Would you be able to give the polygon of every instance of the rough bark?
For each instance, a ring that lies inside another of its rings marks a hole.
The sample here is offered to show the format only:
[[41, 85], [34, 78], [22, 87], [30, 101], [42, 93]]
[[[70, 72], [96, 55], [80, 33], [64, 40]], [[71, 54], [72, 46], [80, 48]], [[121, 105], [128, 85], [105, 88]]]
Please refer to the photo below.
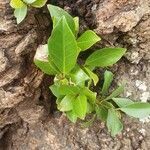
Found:
[[[68, 122], [65, 117], [59, 113], [55, 112], [51, 113], [54, 106], [54, 98], [50, 93], [48, 87], [52, 81], [52, 77], [47, 77], [33, 65], [33, 57], [36, 49], [39, 44], [46, 43], [48, 37], [50, 33], [51, 26], [49, 16], [46, 10], [46, 7], [40, 10], [32, 9], [24, 22], [17, 26], [13, 15], [13, 11], [9, 5], [9, 0], [0, 0], [0, 149], [13, 150], [30, 150], [42, 149], [47, 150], [51, 149], [58, 150], [82, 149], [97, 150], [101, 149], [104, 150], [112, 149], [120, 150], [133, 149], [146, 150], [150, 149], [149, 139], [150, 141], [149, 123], [143, 123], [127, 117], [124, 118], [125, 125], [124, 130], [121, 134], [114, 138], [110, 136], [104, 124], [98, 121], [93, 124], [93, 126], [87, 129], [83, 128], [78, 124], [74, 125]], [[82, 26], [81, 31], [88, 27], [95, 29], [96, 32], [102, 36], [103, 41], [95, 47], [112, 46], [121, 46], [126, 47], [128, 51], [125, 57], [118, 64], [113, 66], [112, 70], [116, 75], [116, 82], [123, 81], [127, 82], [124, 95], [136, 99], [147, 101], [150, 99], [150, 62], [150, 27], [149, 0], [94, 0], [82, 0], [74, 1], [59, 1], [57, 4], [63, 7], [71, 13], [80, 17]]]

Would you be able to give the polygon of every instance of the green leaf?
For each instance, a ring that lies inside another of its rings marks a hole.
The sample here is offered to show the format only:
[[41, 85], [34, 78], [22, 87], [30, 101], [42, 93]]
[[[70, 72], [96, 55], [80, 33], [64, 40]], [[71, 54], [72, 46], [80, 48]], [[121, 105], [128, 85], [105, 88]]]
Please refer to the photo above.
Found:
[[89, 89], [85, 87], [83, 88], [81, 88], [80, 92], [84, 94], [88, 99], [91, 104], [95, 104], [97, 93], [92, 91]]
[[27, 3], [25, 4], [30, 4], [36, 1], [37, 0], [23, 0], [23, 2]]
[[76, 38], [79, 32], [79, 17], [74, 17], [73, 20], [74, 20], [75, 28], [75, 32]]
[[124, 107], [120, 108], [120, 110], [124, 112], [130, 116], [137, 118], [142, 118], [146, 117], [150, 115], [150, 104], [149, 103], [145, 103], [140, 102], [136, 103], [133, 104], [129, 105], [128, 105]]
[[17, 24], [18, 24], [23, 21], [27, 14], [27, 6], [26, 5], [20, 8], [16, 8], [14, 12], [14, 16], [15, 16], [17, 20]]
[[60, 71], [61, 72], [64, 74], [66, 74], [70, 72], [73, 68], [75, 65], [77, 58], [78, 53], [78, 49], [75, 37], [72, 33], [66, 21], [65, 17], [61, 17], [63, 18], [61, 19], [53, 30], [51, 36], [48, 41], [48, 45], [50, 57], [54, 59], [53, 60], [54, 63]]
[[17, 8], [21, 8], [25, 6], [27, 6], [20, 0], [11, 0], [10, 3], [10, 5], [11, 7], [16, 9]]
[[105, 67], [110, 66], [116, 63], [125, 53], [126, 49], [122, 48], [104, 48], [100, 50], [98, 50], [96, 51], [89, 56], [86, 61], [85, 65], [91, 67], [91, 68], [98, 67]]
[[58, 73], [58, 71], [53, 64], [53, 63], [48, 61], [48, 48], [47, 44], [45, 45], [40, 45], [37, 49], [36, 53], [34, 57], [34, 62], [38, 68], [39, 68], [45, 73], [50, 75], [54, 75]]
[[50, 62], [38, 61], [40, 60], [34, 60], [35, 65], [43, 71], [44, 73], [49, 75], [53, 75], [57, 74], [57, 72], [54, 67]]
[[124, 107], [131, 104], [133, 104], [135, 103], [131, 100], [127, 98], [112, 98], [113, 101], [120, 107]]
[[109, 109], [108, 112], [107, 123], [106, 123], [108, 130], [112, 133], [110, 134], [114, 137], [116, 134], [120, 133], [120, 132], [123, 128], [123, 126], [119, 119], [115, 110], [113, 109]]
[[81, 91], [81, 90], [78, 86], [68, 85], [61, 85], [61, 87], [60, 85], [58, 90], [60, 94], [61, 95], [65, 95], [69, 94], [70, 95], [76, 95], [80, 93]]
[[85, 82], [91, 79], [89, 77], [79, 66], [80, 65], [76, 65], [73, 70], [72, 70], [70, 74], [72, 82], [73, 82], [78, 85], [83, 86], [85, 86]]
[[106, 70], [104, 74], [104, 83], [102, 89], [102, 93], [101, 91], [102, 95], [106, 95], [108, 92], [110, 86], [113, 80], [113, 73], [109, 71]]
[[107, 119], [108, 111], [109, 110], [102, 106], [98, 106], [98, 105], [95, 107], [97, 118], [103, 121], [106, 121]]
[[122, 86], [124, 85], [120, 86], [115, 90], [113, 91], [111, 95], [110, 95], [104, 100], [109, 100], [118, 96], [124, 91], [124, 86]]
[[46, 4], [47, 0], [37, 0], [31, 4], [33, 7], [40, 8], [44, 6]]
[[74, 111], [73, 109], [72, 111], [70, 111], [66, 112], [67, 117], [71, 122], [75, 123], [77, 120], [77, 116], [75, 112]]
[[89, 48], [97, 42], [101, 40], [100, 37], [95, 34], [96, 33], [91, 30], [88, 30], [82, 34], [77, 40], [78, 45], [81, 49], [83, 51], [87, 50]]
[[84, 119], [87, 111], [87, 97], [84, 95], [80, 95], [74, 100], [73, 105], [73, 109], [77, 115], [80, 119]]
[[54, 84], [49, 87], [55, 97], [56, 96], [58, 99], [60, 97], [59, 88], [59, 86]]
[[93, 112], [94, 110], [94, 105], [88, 102], [87, 103], [87, 114], [89, 114]]
[[61, 102], [63, 97], [59, 98], [56, 99], [56, 104], [59, 105], [60, 105]]
[[56, 21], [52, 23], [55, 23], [54, 27], [62, 17], [65, 16], [65, 17], [70, 28], [74, 35], [75, 33], [75, 24], [73, 19], [71, 15], [66, 12], [66, 11], [59, 7], [52, 5], [47, 5], [49, 11], [52, 18], [56, 18], [54, 20]]
[[106, 101], [102, 101], [101, 103], [102, 107], [105, 107], [107, 109], [115, 108], [110, 102]]
[[65, 111], [69, 111], [73, 109], [73, 105], [74, 97], [70, 95], [66, 95], [62, 100], [58, 106], [58, 108], [59, 110], [64, 112]]
[[97, 75], [89, 69], [86, 67], [84, 67], [85, 72], [87, 73], [89, 77], [93, 80], [95, 87], [97, 83], [98, 83], [99, 79]]

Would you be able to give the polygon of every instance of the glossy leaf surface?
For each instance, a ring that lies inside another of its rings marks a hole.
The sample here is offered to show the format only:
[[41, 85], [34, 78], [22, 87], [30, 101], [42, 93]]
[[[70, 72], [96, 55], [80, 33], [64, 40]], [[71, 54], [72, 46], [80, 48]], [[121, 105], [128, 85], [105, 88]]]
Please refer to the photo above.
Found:
[[91, 54], [87, 59], [85, 65], [91, 67], [89, 68], [100, 67], [105, 67], [110, 66], [116, 63], [125, 53], [126, 49], [122, 48], [105, 48], [98, 50]]
[[27, 7], [25, 4], [24, 6], [20, 8], [16, 8], [14, 12], [14, 16], [15, 16], [17, 20], [17, 24], [21, 23], [23, 21], [27, 14]]
[[78, 49], [77, 44], [75, 38], [75, 37], [72, 33], [69, 27], [65, 18], [66, 17], [62, 17], [56, 26], [53, 30], [51, 36], [48, 41], [48, 45], [50, 57], [53, 58], [53, 61], [55, 65], [56, 65], [60, 72], [64, 73], [62, 74], [66, 74], [68, 73], [72, 70], [75, 65], [77, 58]]
[[58, 109], [61, 111], [69, 111], [73, 109], [73, 103], [74, 97], [73, 97], [70, 95], [66, 95], [61, 101], [59, 105], [58, 104]]
[[23, 2], [27, 3], [25, 4], [30, 4], [36, 1], [37, 0], [23, 0]]
[[31, 4], [33, 7], [41, 8], [42, 7], [46, 4], [47, 0], [37, 0]]
[[15, 8], [20, 8], [25, 6], [25, 4], [20, 0], [11, 0], [10, 3], [10, 5], [11, 7], [17, 9]]
[[73, 19], [71, 15], [66, 12], [66, 11], [59, 7], [52, 5], [47, 5], [49, 11], [52, 18], [53, 18], [54, 22], [53, 21], [54, 25], [55, 26], [64, 15], [70, 28], [73, 34], [75, 34], [75, 24]]
[[75, 112], [80, 119], [84, 119], [87, 111], [87, 97], [84, 95], [80, 95], [74, 100], [73, 104], [73, 108]]
[[91, 30], [88, 30], [82, 34], [77, 40], [78, 45], [82, 51], [84, 51], [91, 47], [93, 45], [97, 42], [100, 41], [100, 37], [95, 34], [96, 33]]
[[77, 116], [75, 112], [73, 111], [75, 110], [71, 110], [71, 111], [66, 112], [66, 114], [69, 120], [74, 123], [77, 121]]
[[91, 79], [90, 78], [83, 70], [84, 69], [81, 69], [79, 65], [76, 65], [73, 70], [72, 70], [70, 74], [71, 78], [72, 81], [76, 84], [81, 86], [85, 86], [85, 82]]
[[87, 74], [93, 81], [95, 86], [96, 86], [97, 82], [98, 84], [99, 79], [97, 75], [88, 68], [86, 67], [84, 67], [84, 69]]

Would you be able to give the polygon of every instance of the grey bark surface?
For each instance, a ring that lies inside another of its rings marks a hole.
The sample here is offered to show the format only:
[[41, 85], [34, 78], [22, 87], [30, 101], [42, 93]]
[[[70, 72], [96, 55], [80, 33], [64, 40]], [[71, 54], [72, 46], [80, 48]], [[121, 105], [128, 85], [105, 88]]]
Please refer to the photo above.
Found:
[[[37, 9], [33, 9], [29, 10], [28, 16], [21, 24], [17, 26], [12, 10], [9, 5], [9, 0], [0, 0], [0, 149], [5, 150], [79, 150], [100, 150], [150, 150], [150, 125], [148, 117], [145, 123], [141, 122], [138, 120], [127, 117], [123, 117], [124, 127], [124, 131], [114, 138], [112, 138], [105, 127], [104, 123], [97, 121], [89, 128], [82, 128], [78, 123], [74, 125], [67, 120], [64, 115], [57, 112], [51, 113], [51, 110], [54, 106], [54, 97], [50, 94], [48, 86], [52, 83], [52, 77], [45, 76], [41, 71], [37, 69], [33, 63], [33, 57], [38, 46], [38, 45], [46, 43], [51, 30], [51, 24], [48, 12], [46, 11], [46, 7], [39, 10]], [[59, 1], [57, 4], [69, 11], [74, 15], [78, 15], [81, 20], [81, 32], [87, 28], [93, 28], [102, 38], [101, 43], [97, 44], [96, 47], [113, 46], [117, 46], [126, 47], [128, 50], [126, 56], [110, 69], [116, 74], [116, 83], [124, 81], [126, 84], [124, 95], [133, 99], [146, 101], [150, 100], [150, 28], [150, 5], [149, 0], [78, 0], [76, 1]]]

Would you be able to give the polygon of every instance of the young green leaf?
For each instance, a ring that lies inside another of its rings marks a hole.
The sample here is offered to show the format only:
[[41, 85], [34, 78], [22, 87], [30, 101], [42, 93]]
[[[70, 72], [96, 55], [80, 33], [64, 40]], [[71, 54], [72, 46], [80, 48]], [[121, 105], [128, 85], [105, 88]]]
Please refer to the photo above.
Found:
[[57, 74], [54, 79], [55, 84], [58, 85], [68, 85], [69, 83], [68, 79], [63, 77], [62, 74]]
[[88, 99], [91, 104], [95, 104], [97, 93], [92, 91], [89, 89], [85, 87], [81, 89], [80, 92], [84, 94]]
[[76, 37], [77, 37], [79, 30], [79, 17], [74, 17], [73, 20], [74, 20], [75, 28], [75, 33]]
[[91, 30], [88, 30], [82, 34], [77, 40], [78, 45], [82, 51], [84, 51], [91, 47], [93, 45], [97, 42], [101, 40], [100, 37], [95, 34], [96, 33]]
[[61, 102], [63, 97], [58, 98], [56, 100], [56, 104], [59, 105], [60, 105]]
[[59, 85], [56, 85], [54, 84], [49, 87], [55, 97], [56, 96], [58, 98], [61, 96], [59, 92]]
[[94, 110], [94, 105], [90, 103], [87, 101], [87, 114], [89, 114], [93, 112]]
[[104, 82], [101, 93], [103, 94], [101, 95], [106, 95], [108, 92], [110, 86], [113, 80], [113, 73], [109, 71], [106, 70], [104, 74]]
[[79, 66], [80, 65], [76, 65], [72, 71], [71, 70], [70, 77], [71, 75], [71, 80], [76, 84], [81, 86], [85, 86], [85, 82], [91, 79], [89, 77]]
[[101, 121], [106, 121], [107, 119], [108, 111], [109, 110], [104, 107], [100, 105], [99, 107], [98, 104], [95, 108], [96, 114], [98, 119], [103, 120]]
[[52, 62], [48, 61], [48, 48], [47, 44], [45, 45], [40, 45], [37, 49], [36, 53], [34, 57], [34, 62], [38, 68], [39, 68], [45, 73], [50, 75], [54, 75], [58, 73], [57, 67], [56, 69]]
[[49, 75], [53, 75], [57, 74], [57, 72], [54, 67], [50, 62], [46, 62], [38, 60], [34, 60], [35, 65], [43, 71], [41, 72], [45, 72], [44, 73]]
[[49, 11], [52, 18], [56, 18], [54, 20], [56, 21], [52, 23], [55, 23], [54, 27], [62, 17], [65, 16], [65, 17], [70, 28], [74, 35], [75, 33], [75, 24], [73, 19], [71, 15], [66, 12], [66, 11], [59, 7], [52, 5], [47, 5]]
[[31, 4], [33, 7], [40, 8], [44, 6], [46, 4], [47, 0], [37, 0]]
[[30, 4], [36, 1], [37, 0], [23, 0], [23, 2], [27, 3], [25, 4]]
[[67, 117], [71, 122], [75, 123], [77, 120], [77, 116], [75, 112], [73, 111], [75, 110], [71, 110], [71, 111], [66, 112]]
[[58, 90], [61, 95], [68, 95], [66, 94], [72, 95], [76, 95], [80, 93], [81, 91], [80, 87], [71, 85], [63, 85], [59, 86], [59, 89]]
[[112, 92], [112, 94], [105, 98], [107, 99], [104, 100], [109, 100], [118, 96], [124, 91], [124, 86], [122, 86], [124, 85], [120, 86], [115, 90]]
[[116, 134], [120, 133], [120, 132], [123, 128], [123, 126], [119, 119], [115, 110], [114, 109], [110, 109], [108, 110], [107, 123], [106, 123], [108, 130], [112, 133], [110, 134], [114, 137]]
[[146, 117], [150, 115], [150, 104], [148, 103], [136, 102], [138, 103], [136, 103], [129, 105], [128, 105], [124, 107], [120, 108], [120, 110], [124, 112], [130, 116], [137, 118], [142, 118]]
[[116, 63], [125, 53], [126, 49], [122, 48], [104, 48], [100, 50], [98, 50], [96, 51], [87, 58], [85, 65], [91, 67], [89, 68], [100, 67], [105, 67], [110, 66]]
[[72, 70], [75, 65], [77, 58], [78, 53], [78, 49], [75, 37], [72, 33], [70, 29], [64, 16], [63, 16], [57, 24], [55, 28], [53, 30], [51, 36], [48, 41], [48, 45], [50, 57], [54, 59], [53, 60], [54, 63], [57, 67], [63, 74], [67, 74], [68, 73]]
[[73, 109], [77, 115], [80, 119], [84, 119], [87, 111], [87, 97], [84, 95], [80, 95], [74, 100], [73, 105]]
[[21, 8], [27, 5], [24, 4], [26, 3], [24, 3], [20, 0], [11, 0], [10, 3], [10, 5], [11, 7], [16, 9], [17, 8]]
[[96, 86], [97, 82], [98, 84], [99, 79], [97, 75], [88, 68], [86, 67], [83, 68], [87, 74], [93, 81], [95, 86]]
[[106, 107], [104, 108], [109, 109], [113, 108], [114, 109], [116, 107], [112, 106], [114, 105], [107, 101], [102, 101], [101, 103], [102, 107]]
[[135, 103], [131, 100], [127, 98], [112, 98], [113, 101], [120, 107], [124, 107], [128, 105], [134, 104]]
[[58, 106], [58, 108], [59, 110], [64, 112], [65, 111], [69, 111], [73, 109], [73, 105], [74, 97], [70, 95], [66, 95], [62, 100]]
[[27, 14], [27, 7], [25, 4], [24, 6], [20, 8], [16, 8], [14, 12], [14, 16], [15, 16], [17, 20], [17, 24], [18, 24], [23, 21]]

